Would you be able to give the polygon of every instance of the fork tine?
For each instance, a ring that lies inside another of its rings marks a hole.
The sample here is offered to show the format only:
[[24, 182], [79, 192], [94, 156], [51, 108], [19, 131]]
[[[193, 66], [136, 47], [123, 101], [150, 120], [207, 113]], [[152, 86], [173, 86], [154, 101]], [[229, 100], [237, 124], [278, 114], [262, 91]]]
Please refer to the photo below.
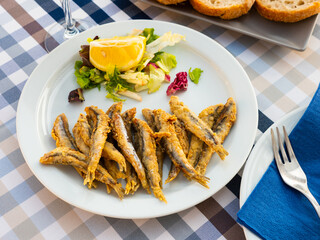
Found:
[[[276, 141], [273, 130], [271, 128], [272, 145], [274, 154], [276, 161], [277, 167], [281, 177], [286, 184], [291, 187], [299, 191], [306, 196], [311, 203], [315, 209], [320, 218], [320, 205], [309, 190], [307, 183], [307, 179], [305, 174], [299, 164], [296, 158], [291, 145], [288, 135], [284, 126], [283, 125], [284, 137], [285, 141], [290, 159], [291, 159], [291, 163], [288, 162], [288, 158], [283, 146], [283, 144], [280, 137], [280, 133], [278, 128], [276, 128], [278, 139], [278, 147]], [[283, 161], [282, 163], [279, 152], [279, 147], [282, 155]]]
[[278, 140], [279, 147], [282, 155], [283, 162], [284, 164], [289, 162], [288, 157], [287, 159], [287, 155], [283, 146], [282, 139], [281, 141], [280, 133], [278, 127], [276, 127], [277, 132]]
[[299, 164], [294, 153], [292, 146], [287, 133], [285, 127], [283, 126], [284, 137], [286, 145], [290, 160], [295, 162], [295, 163], [299, 165]]
[[275, 138], [273, 129], [271, 129], [271, 130], [272, 146], [276, 162], [279, 168], [280, 163], [281, 164], [283, 164], [281, 158], [279, 154], [279, 148], [277, 146], [276, 138]]

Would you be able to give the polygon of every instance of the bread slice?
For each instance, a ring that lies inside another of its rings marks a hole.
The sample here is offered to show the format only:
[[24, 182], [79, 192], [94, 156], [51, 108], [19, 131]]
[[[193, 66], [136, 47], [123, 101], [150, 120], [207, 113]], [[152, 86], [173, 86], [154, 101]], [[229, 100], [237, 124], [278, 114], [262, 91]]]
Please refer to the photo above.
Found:
[[206, 15], [219, 17], [223, 19], [232, 19], [237, 18], [247, 13], [251, 8], [255, 0], [189, 0], [194, 9], [199, 12]]
[[187, 1], [185, 0], [156, 0], [160, 3], [166, 5], [178, 4], [179, 3]]
[[304, 19], [316, 14], [320, 12], [320, 0], [256, 0], [255, 6], [260, 15], [270, 20], [282, 22], [296, 22]]

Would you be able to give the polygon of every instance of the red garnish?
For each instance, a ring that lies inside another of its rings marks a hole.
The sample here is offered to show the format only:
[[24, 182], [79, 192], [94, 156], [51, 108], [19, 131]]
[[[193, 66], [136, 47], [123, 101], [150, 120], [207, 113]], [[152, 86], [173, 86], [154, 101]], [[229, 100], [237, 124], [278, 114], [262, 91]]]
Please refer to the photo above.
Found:
[[187, 76], [187, 72], [180, 72], [176, 74], [176, 78], [174, 80], [169, 86], [166, 92], [168, 96], [175, 93], [176, 91], [183, 90], [187, 90], [188, 84]]

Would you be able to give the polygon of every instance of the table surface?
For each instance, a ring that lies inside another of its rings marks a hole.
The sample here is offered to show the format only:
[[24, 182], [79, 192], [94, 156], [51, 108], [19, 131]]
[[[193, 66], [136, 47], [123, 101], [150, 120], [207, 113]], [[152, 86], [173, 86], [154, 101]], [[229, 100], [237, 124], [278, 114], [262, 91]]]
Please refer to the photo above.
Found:
[[[18, 144], [16, 132], [16, 112], [20, 94], [28, 78], [34, 69], [48, 53], [44, 49], [43, 39], [50, 26], [63, 18], [63, 12], [60, 6], [60, 1], [36, 0], [0, 0], [0, 175], [0, 239], [197, 239], [244, 239], [243, 229], [236, 223], [236, 215], [239, 209], [239, 195], [242, 170], [220, 191], [205, 201], [191, 208], [173, 215], [153, 219], [131, 220], [117, 219], [92, 214], [65, 203], [47, 190], [30, 171], [22, 155]], [[199, 31], [214, 39], [232, 53], [249, 75], [257, 97], [259, 112], [259, 121], [256, 139], [275, 121], [298, 107], [308, 105], [319, 83], [320, 77], [320, 23], [319, 18], [305, 51], [301, 52], [278, 46], [197, 20], [157, 8], [136, 0], [129, 1], [119, 0], [75, 0], [71, 2], [73, 17], [99, 24], [130, 19], [154, 19], [172, 22], [184, 25]]]

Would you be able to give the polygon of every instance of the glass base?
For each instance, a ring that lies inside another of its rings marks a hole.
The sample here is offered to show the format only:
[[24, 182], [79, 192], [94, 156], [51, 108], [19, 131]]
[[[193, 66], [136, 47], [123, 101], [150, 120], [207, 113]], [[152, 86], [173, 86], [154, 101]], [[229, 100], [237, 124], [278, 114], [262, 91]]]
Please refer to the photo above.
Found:
[[63, 42], [84, 31], [96, 25], [92, 23], [87, 21], [75, 19], [75, 24], [76, 30], [73, 32], [66, 32], [66, 25], [64, 21], [61, 21], [55, 24], [50, 28], [45, 37], [44, 44], [46, 51], [49, 52], [51, 51]]

